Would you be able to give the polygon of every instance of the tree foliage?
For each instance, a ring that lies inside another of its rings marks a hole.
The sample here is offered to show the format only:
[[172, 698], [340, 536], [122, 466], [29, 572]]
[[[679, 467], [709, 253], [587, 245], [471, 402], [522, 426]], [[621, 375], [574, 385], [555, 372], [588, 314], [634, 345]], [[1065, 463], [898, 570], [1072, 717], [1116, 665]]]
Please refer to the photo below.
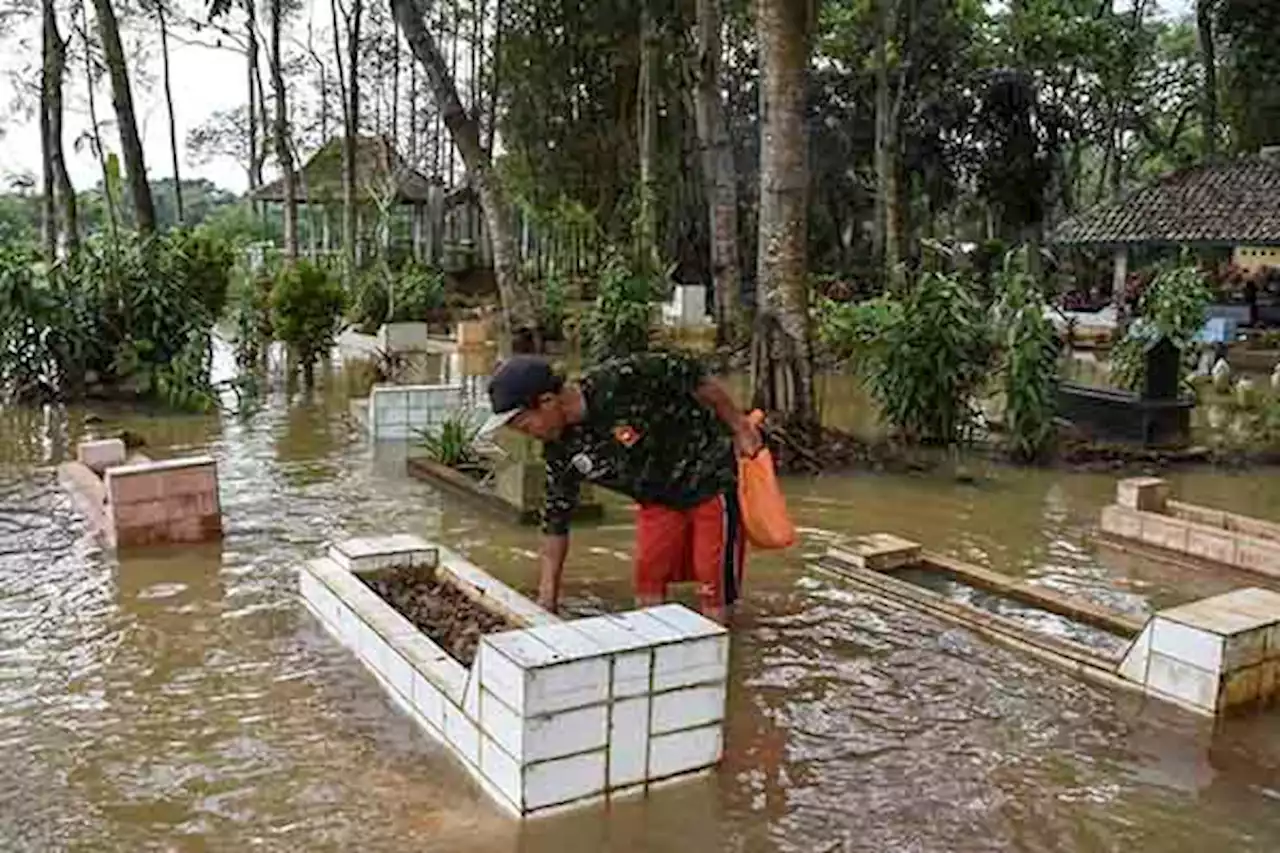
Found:
[[178, 408], [204, 410], [216, 404], [209, 378], [211, 328], [226, 302], [230, 253], [214, 237], [194, 231], [144, 237], [127, 231], [113, 239], [100, 234], [86, 242], [74, 256], [58, 265], [37, 264], [29, 250], [7, 249], [0, 261], [0, 397], [23, 401], [74, 400], [95, 385], [121, 393], [134, 393]]
[[314, 385], [314, 370], [316, 362], [330, 351], [340, 328], [346, 305], [346, 295], [340, 283], [326, 269], [303, 260], [282, 268], [271, 293], [271, 317], [276, 339], [289, 347], [303, 373], [307, 387]]
[[985, 381], [994, 351], [994, 341], [985, 306], [976, 299], [966, 281], [957, 275], [927, 272], [897, 307], [884, 311], [881, 333], [883, 345], [869, 351], [865, 369], [873, 395], [888, 422], [908, 439], [934, 444], [952, 444], [967, 437], [975, 416], [974, 397]]
[[1111, 358], [1111, 381], [1120, 387], [1137, 391], [1142, 389], [1146, 376], [1146, 351], [1154, 341], [1167, 337], [1183, 354], [1181, 381], [1185, 382], [1193, 367], [1195, 356], [1193, 340], [1204, 324], [1205, 313], [1212, 295], [1203, 271], [1187, 259], [1180, 264], [1165, 266], [1155, 277], [1142, 295], [1136, 318], [1124, 338], [1113, 347]]

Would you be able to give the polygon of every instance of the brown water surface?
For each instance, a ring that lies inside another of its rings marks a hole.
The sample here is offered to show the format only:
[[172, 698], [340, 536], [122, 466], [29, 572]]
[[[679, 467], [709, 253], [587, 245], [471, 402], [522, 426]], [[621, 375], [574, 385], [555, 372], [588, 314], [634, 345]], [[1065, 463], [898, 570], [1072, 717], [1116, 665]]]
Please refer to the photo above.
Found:
[[[0, 746], [0, 850], [315, 850], [593, 853], [597, 851], [1272, 851], [1280, 849], [1280, 714], [1213, 726], [1169, 708], [1085, 683], [956, 628], [845, 588], [811, 569], [807, 559], [851, 534], [886, 529], [935, 549], [1138, 613], [1240, 584], [1242, 579], [1171, 570], [1095, 547], [1089, 538], [1114, 481], [1101, 476], [983, 468], [976, 486], [941, 476], [852, 476], [793, 481], [787, 487], [804, 539], [792, 554], [753, 559], [735, 644], [726, 762], [718, 774], [635, 801], [518, 826], [501, 815], [448, 757], [390, 704], [374, 681], [298, 604], [293, 566], [335, 538], [403, 530], [442, 540], [522, 588], [533, 586], [535, 533], [501, 525], [402, 475], [402, 451], [372, 449], [345, 417], [347, 401], [336, 382], [331, 393], [274, 395], [251, 417], [182, 418], [104, 413], [96, 433], [124, 427], [145, 436], [156, 455], [210, 451], [220, 464], [228, 536], [220, 546], [113, 556], [95, 547], [57, 482], [53, 467], [86, 432], [84, 411], [0, 413]], [[615, 506], [607, 524], [577, 534], [568, 572], [569, 605], [578, 612], [627, 607], [630, 534], [626, 507]], [[1177, 487], [1192, 500], [1280, 518], [1280, 482], [1275, 477], [1205, 473], [1178, 475]]]

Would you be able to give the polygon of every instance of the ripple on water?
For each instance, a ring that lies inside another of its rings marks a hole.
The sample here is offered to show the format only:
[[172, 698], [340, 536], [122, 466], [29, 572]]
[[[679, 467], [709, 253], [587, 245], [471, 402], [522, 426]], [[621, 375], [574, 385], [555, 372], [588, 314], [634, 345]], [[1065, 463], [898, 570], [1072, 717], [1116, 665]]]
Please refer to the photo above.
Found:
[[[94, 547], [48, 468], [83, 430], [77, 418], [20, 420], [22, 441], [4, 446], [19, 467], [0, 469], [0, 748], [0, 847], [17, 850], [264, 849], [440, 850], [448, 853], [650, 851], [1274, 850], [1280, 848], [1280, 731], [1266, 718], [1210, 729], [1178, 713], [1094, 687], [958, 630], [812, 574], [797, 559], [754, 557], [735, 643], [726, 765], [718, 776], [658, 792], [651, 798], [517, 826], [503, 819], [448, 758], [385, 700], [373, 681], [297, 604], [293, 565], [331, 539], [397, 529], [437, 536], [520, 584], [530, 584], [534, 533], [502, 528], [412, 481], [389, 475], [395, 463], [369, 451], [336, 417], [347, 401], [323, 396], [308, 403], [279, 394], [248, 419], [107, 419], [147, 436], [157, 453], [196, 447], [218, 457], [228, 524], [221, 546], [112, 556]], [[1100, 478], [1017, 473], [981, 490], [922, 478], [823, 478], [794, 506], [810, 551], [870, 529], [898, 531], [939, 550], [1138, 610], [1195, 582], [1094, 552], [1086, 533], [1112, 486]], [[577, 613], [617, 609], [627, 601], [630, 526], [583, 532], [568, 578], [570, 606]]]

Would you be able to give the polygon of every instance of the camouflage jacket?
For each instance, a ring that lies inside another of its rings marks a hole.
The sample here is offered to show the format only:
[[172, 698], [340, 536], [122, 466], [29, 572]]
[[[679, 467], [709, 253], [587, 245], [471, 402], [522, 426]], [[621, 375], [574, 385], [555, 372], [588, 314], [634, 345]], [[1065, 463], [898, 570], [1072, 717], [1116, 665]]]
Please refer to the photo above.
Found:
[[566, 534], [584, 481], [624, 494], [637, 501], [679, 508], [689, 508], [736, 487], [736, 464], [731, 434], [712, 410], [694, 397], [694, 392], [707, 375], [701, 365], [690, 357], [668, 353], [649, 353], [605, 362], [587, 372], [579, 382], [585, 404], [584, 421], [568, 428], [559, 440], [544, 445], [547, 479], [544, 531], [550, 534]]

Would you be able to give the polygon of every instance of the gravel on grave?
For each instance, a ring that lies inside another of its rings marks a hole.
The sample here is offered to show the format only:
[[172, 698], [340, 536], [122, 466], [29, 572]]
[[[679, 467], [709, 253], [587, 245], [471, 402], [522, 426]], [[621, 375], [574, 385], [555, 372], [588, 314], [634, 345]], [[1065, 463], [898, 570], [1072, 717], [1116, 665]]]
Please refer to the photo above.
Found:
[[415, 578], [410, 572], [394, 572], [365, 582], [385, 601], [466, 667], [473, 664], [481, 635], [513, 629], [507, 621], [482, 608], [451, 584], [432, 579]]

